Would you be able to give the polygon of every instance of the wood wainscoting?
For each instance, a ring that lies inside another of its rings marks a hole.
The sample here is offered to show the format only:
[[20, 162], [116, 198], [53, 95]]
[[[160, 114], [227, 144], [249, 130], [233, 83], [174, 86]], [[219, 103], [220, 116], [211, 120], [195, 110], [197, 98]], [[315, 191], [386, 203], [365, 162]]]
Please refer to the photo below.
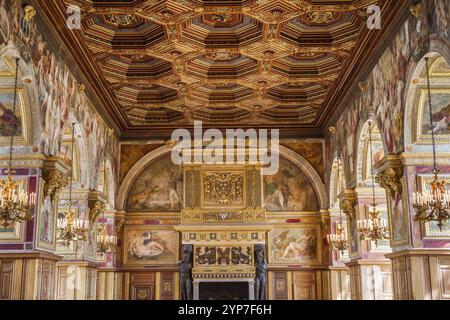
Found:
[[269, 300], [329, 300], [331, 295], [330, 288], [330, 272], [327, 270], [319, 270], [307, 269], [303, 270], [291, 269], [283, 270], [271, 269], [268, 274], [268, 296]]
[[0, 254], [0, 300], [54, 300], [56, 263], [62, 258], [49, 253], [37, 252], [31, 252], [29, 253], [4, 253]]
[[137, 271], [119, 271], [118, 277], [121, 279], [122, 295], [121, 299], [126, 300], [179, 300], [179, 273], [176, 271]]

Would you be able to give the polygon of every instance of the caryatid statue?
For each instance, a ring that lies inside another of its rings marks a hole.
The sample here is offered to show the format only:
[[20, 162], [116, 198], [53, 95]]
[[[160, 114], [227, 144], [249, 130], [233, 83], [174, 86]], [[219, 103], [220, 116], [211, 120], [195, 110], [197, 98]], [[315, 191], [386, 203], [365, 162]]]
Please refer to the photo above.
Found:
[[264, 257], [264, 245], [254, 245], [255, 263], [256, 274], [255, 283], [255, 300], [266, 300], [266, 294], [267, 272], [267, 263]]
[[193, 247], [192, 245], [183, 245], [182, 250], [182, 259], [180, 263], [180, 282], [181, 300], [191, 300], [192, 284], [192, 277], [191, 273], [193, 265], [192, 263]]

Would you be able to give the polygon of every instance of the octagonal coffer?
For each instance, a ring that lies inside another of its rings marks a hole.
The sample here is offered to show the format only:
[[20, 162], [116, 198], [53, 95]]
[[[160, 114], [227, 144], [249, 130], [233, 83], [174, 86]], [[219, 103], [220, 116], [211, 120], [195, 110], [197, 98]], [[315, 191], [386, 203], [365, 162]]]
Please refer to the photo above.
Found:
[[250, 111], [237, 107], [231, 106], [229, 107], [212, 107], [202, 108], [196, 111], [195, 114], [196, 118], [207, 121], [222, 122], [226, 121], [227, 122], [238, 121], [245, 118], [249, 116]]
[[281, 29], [280, 33], [280, 37], [297, 45], [303, 46], [308, 45], [327, 46], [338, 45], [358, 38], [363, 22], [361, 18], [354, 14], [349, 12], [322, 12], [308, 12], [301, 16], [288, 21]]
[[172, 67], [171, 63], [160, 59], [145, 55], [130, 55], [116, 56], [112, 55], [101, 62], [101, 66], [105, 76], [108, 79], [156, 79], [168, 75], [172, 73]]
[[177, 99], [178, 94], [177, 90], [158, 85], [153, 85], [147, 88], [143, 88], [138, 86], [131, 85], [129, 86], [125, 86], [116, 91], [116, 96], [122, 105], [130, 105], [134, 104], [138, 105], [155, 104], [166, 103]]
[[272, 68], [276, 71], [290, 77], [307, 77], [324, 76], [341, 72], [343, 60], [336, 55], [329, 53], [311, 53], [307, 52], [305, 53], [299, 53], [284, 57], [274, 61]]
[[316, 99], [323, 98], [327, 95], [328, 88], [319, 84], [312, 83], [310, 84], [293, 84], [287, 83], [269, 89], [267, 93], [268, 97], [274, 100], [281, 101], [301, 101], [305, 102]]
[[85, 37], [87, 41], [110, 48], [147, 48], [165, 39], [166, 39], [164, 28], [160, 25], [137, 16], [133, 14], [96, 14], [83, 21], [83, 28], [85, 33]]
[[263, 24], [260, 22], [248, 16], [238, 13], [218, 13], [216, 14], [206, 14], [198, 16], [182, 25], [182, 36], [185, 40], [194, 42], [207, 48], [217, 47], [222, 48], [237, 47], [260, 41], [263, 33]]
[[217, 51], [205, 54], [193, 59], [187, 63], [187, 72], [192, 75], [211, 79], [222, 78], [238, 78], [258, 71], [258, 62], [255, 60], [240, 54], [226, 51]]
[[148, 125], [148, 123], [161, 123], [166, 124], [183, 119], [184, 115], [183, 113], [169, 108], [164, 107], [150, 108], [152, 109], [145, 108], [141, 108], [137, 107], [127, 112], [127, 116], [131, 123], [135, 125]]
[[207, 101], [211, 103], [232, 102], [236, 102], [244, 100], [253, 96], [253, 92], [250, 88], [236, 84], [225, 84], [221, 85], [217, 84], [206, 84], [202, 86], [195, 89], [192, 93], [194, 97], [202, 99]]

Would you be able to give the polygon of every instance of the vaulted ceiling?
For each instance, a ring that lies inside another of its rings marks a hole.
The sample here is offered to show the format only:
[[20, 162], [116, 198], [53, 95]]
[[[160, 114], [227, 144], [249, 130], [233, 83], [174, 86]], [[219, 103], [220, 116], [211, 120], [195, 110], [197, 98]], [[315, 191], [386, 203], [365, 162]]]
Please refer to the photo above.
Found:
[[[193, 120], [202, 120], [205, 127], [257, 127], [280, 128], [288, 135], [306, 135], [317, 136], [372, 54], [401, 11], [401, 1], [353, 0], [259, 0], [255, 1], [175, 0], [166, 1], [150, 0], [93, 1], [87, 0], [39, 0], [41, 8], [83, 71], [96, 95], [101, 97], [103, 110], [116, 124], [124, 138], [138, 138], [154, 136], [167, 136], [173, 128], [192, 126]], [[371, 30], [366, 27], [367, 6], [383, 1], [382, 30]], [[82, 10], [81, 30], [70, 30], [65, 27], [67, 16], [66, 10], [69, 5], [78, 5]]]

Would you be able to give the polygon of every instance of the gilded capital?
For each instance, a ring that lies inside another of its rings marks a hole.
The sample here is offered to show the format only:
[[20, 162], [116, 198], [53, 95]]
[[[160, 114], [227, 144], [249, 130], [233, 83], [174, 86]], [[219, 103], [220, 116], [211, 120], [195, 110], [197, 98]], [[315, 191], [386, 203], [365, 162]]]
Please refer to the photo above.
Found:
[[103, 201], [99, 200], [94, 200], [96, 201], [90, 201], [89, 206], [89, 220], [93, 223], [95, 222], [100, 215], [104, 212], [105, 208], [105, 204]]
[[96, 191], [92, 191], [89, 196], [88, 207], [89, 205], [89, 219], [91, 223], [95, 223], [95, 222], [100, 215], [104, 213], [106, 206], [104, 197], [102, 193]]
[[347, 198], [340, 202], [340, 207], [343, 212], [351, 219], [353, 219], [354, 216], [355, 218], [356, 212], [355, 207], [357, 200], [356, 202], [356, 198]]
[[384, 170], [380, 172], [376, 175], [375, 180], [378, 184], [387, 191], [391, 198], [395, 198], [397, 194], [401, 194], [402, 190], [402, 186], [401, 181], [403, 175], [403, 171], [402, 167], [389, 167]]
[[125, 215], [123, 212], [117, 212], [115, 216], [115, 228], [117, 233], [121, 232], [126, 224]]
[[44, 187], [44, 197], [50, 196], [52, 200], [69, 184], [69, 181], [67, 165], [60, 159], [52, 157], [50, 157], [45, 160], [42, 177], [45, 182]]

